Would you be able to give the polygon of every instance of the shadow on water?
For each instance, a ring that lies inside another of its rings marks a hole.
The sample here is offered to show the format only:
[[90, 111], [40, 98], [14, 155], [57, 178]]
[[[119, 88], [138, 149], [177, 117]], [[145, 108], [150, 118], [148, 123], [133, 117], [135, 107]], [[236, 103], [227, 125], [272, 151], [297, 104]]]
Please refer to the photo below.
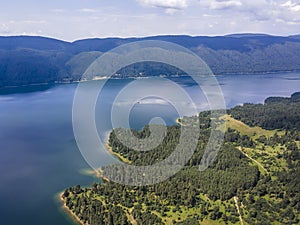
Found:
[[45, 91], [52, 88], [55, 84], [39, 84], [37, 85], [20, 86], [12, 87], [0, 87], [0, 95], [5, 95], [18, 94], [22, 94], [36, 92], [40, 92]]

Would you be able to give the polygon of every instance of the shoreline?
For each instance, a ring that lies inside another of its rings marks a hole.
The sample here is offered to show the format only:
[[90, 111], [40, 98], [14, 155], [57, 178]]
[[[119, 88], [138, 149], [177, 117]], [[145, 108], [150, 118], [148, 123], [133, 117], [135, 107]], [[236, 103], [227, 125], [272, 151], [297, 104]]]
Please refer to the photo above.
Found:
[[182, 122], [178, 121], [182, 119], [180, 116], [179, 118], [178, 118], [175, 120], [176, 124], [181, 125], [179, 126], [183, 126]]
[[110, 180], [102, 174], [103, 170], [101, 170], [100, 168], [96, 170], [92, 169], [85, 169], [80, 171], [81, 174], [88, 176], [92, 176], [100, 179], [104, 182], [109, 182]]
[[72, 220], [73, 221], [79, 225], [90, 225], [86, 223], [85, 223], [82, 221], [80, 219], [76, 214], [67, 207], [65, 199], [63, 197], [63, 192], [59, 193], [59, 199], [62, 204], [62, 209]]
[[[36, 83], [28, 84], [12, 85], [8, 85], [0, 86], [0, 89], [13, 88], [17, 88], [35, 86], [46, 85], [65, 84], [73, 84], [86, 82], [91, 81], [103, 80], [108, 79], [107, 77], [103, 78], [99, 78], [88, 80], [82, 80], [64, 81], [60, 80], [48, 82]], [[215, 76], [238, 75], [236, 76], [249, 75], [270, 75], [285, 74], [300, 73], [300, 70], [285, 70], [281, 71], [270, 71], [250, 72], [243, 72], [223, 73], [214, 73]], [[111, 79], [136, 79], [137, 77], [114, 78], [109, 77], [110, 80]], [[147, 76], [149, 77], [141, 77], [144, 78], [151, 78], [151, 76]], [[185, 76], [177, 76], [180, 77], [187, 77]], [[176, 76], [169, 76], [172, 77], [178, 77]]]
[[[76, 224], [81, 225], [90, 225], [81, 221], [80, 219], [76, 214], [67, 207], [65, 199], [63, 197], [63, 192], [61, 192], [58, 194], [58, 198], [59, 200], [62, 204], [62, 209]], [[103, 174], [103, 170], [101, 169], [97, 169], [99, 170], [92, 170], [86, 171], [86, 174], [90, 175], [94, 175], [100, 179], [105, 183], [106, 182], [110, 182], [110, 180], [106, 177]], [[113, 152], [112, 148], [109, 144], [109, 142], [107, 142], [105, 146], [108, 152], [113, 155], [117, 157], [120, 161], [124, 161], [122, 160], [126, 158], [124, 158], [118, 154], [114, 152]]]
[[101, 179], [104, 183], [106, 182], [110, 182], [110, 180], [106, 177], [103, 175], [103, 170], [99, 169], [100, 170], [95, 171], [96, 176]]
[[105, 145], [106, 148], [109, 153], [116, 157], [122, 162], [129, 164], [131, 163], [130, 160], [129, 160], [126, 158], [125, 158], [121, 155], [113, 151], [112, 147], [108, 144], [110, 143], [108, 141]]

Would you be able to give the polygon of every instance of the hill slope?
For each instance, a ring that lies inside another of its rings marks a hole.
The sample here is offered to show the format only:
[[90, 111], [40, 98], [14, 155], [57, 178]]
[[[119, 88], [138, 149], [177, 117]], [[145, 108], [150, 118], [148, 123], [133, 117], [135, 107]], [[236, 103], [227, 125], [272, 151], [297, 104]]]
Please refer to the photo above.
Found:
[[[248, 73], [266, 73], [284, 71], [291, 71], [300, 70], [300, 39], [296, 36], [284, 37], [256, 34], [238, 34], [233, 35], [214, 37], [168, 36], [159, 36], [140, 38], [119, 38], [89, 39], [76, 41], [71, 43], [49, 38], [24, 36], [14, 37], [0, 37], [0, 87], [4, 86], [19, 85], [59, 81], [74, 80], [78, 80], [88, 66], [98, 55], [122, 44], [129, 43], [134, 41], [153, 40], [169, 41], [183, 46], [191, 50], [200, 56], [211, 68], [215, 74], [220, 74], [229, 73], [233, 74]], [[141, 72], [147, 76], [151, 76], [151, 69], [149, 72], [147, 65], [144, 69], [139, 65], [139, 69], [123, 70], [137, 75]], [[174, 73], [174, 70], [169, 71], [164, 66], [161, 73], [168, 74]]]

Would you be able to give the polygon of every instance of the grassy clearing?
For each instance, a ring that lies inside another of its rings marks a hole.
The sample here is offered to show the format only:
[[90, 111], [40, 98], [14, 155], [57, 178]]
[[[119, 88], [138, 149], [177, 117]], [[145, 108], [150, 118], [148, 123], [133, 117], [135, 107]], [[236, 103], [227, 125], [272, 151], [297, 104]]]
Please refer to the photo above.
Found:
[[202, 221], [201, 224], [202, 225], [220, 225], [220, 222], [216, 221], [213, 221], [211, 220], [206, 219]]
[[287, 166], [286, 162], [283, 158], [279, 158], [278, 155], [282, 155], [284, 151], [285, 148], [280, 147], [276, 146], [273, 148], [269, 146], [265, 146], [265, 150], [262, 150], [260, 145], [257, 145], [256, 148], [243, 148], [243, 152], [250, 157], [253, 161], [253, 162], [257, 162], [258, 167], [261, 173], [265, 174], [265, 170], [266, 171], [271, 174], [278, 171], [282, 171]]
[[[237, 120], [233, 118], [229, 115], [227, 115], [222, 118], [226, 121], [226, 127], [236, 130], [242, 135], [246, 135], [250, 137], [255, 143], [255, 147], [250, 148], [246, 148], [238, 147], [238, 149], [244, 153], [251, 161], [251, 164], [257, 166], [259, 170], [262, 174], [270, 174], [273, 181], [277, 179], [276, 173], [287, 169], [287, 165], [286, 161], [282, 156], [286, 150], [286, 146], [278, 143], [273, 146], [263, 144], [257, 141], [258, 138], [263, 135], [268, 138], [272, 137], [277, 133], [278, 136], [284, 136], [286, 132], [285, 130], [267, 130], [260, 127], [251, 127], [242, 122]], [[297, 142], [298, 148], [300, 145], [300, 141]]]
[[233, 118], [229, 115], [227, 115], [222, 118], [226, 120], [226, 127], [239, 131], [241, 135], [246, 135], [256, 142], [256, 148], [239, 148], [239, 150], [243, 152], [248, 157], [252, 160], [254, 164], [258, 165], [259, 170], [263, 175], [267, 171], [272, 174], [274, 172], [283, 170], [286, 166], [286, 162], [283, 158], [278, 156], [283, 154], [287, 146], [275, 145], [274, 147], [262, 144], [256, 141], [257, 138], [263, 135], [268, 138], [274, 136], [276, 132], [280, 136], [284, 135], [286, 131], [272, 130], [266, 130], [260, 127], [251, 127], [242, 122], [237, 120]]
[[229, 115], [226, 115], [221, 118], [226, 120], [226, 127], [229, 128], [239, 131], [242, 135], [246, 135], [254, 139], [256, 139], [261, 136], [264, 135], [267, 137], [269, 137], [274, 136], [274, 135], [277, 131], [278, 135], [283, 135], [284, 133], [283, 131], [273, 130], [266, 130], [260, 127], [251, 127], [242, 122], [237, 120], [233, 118]]

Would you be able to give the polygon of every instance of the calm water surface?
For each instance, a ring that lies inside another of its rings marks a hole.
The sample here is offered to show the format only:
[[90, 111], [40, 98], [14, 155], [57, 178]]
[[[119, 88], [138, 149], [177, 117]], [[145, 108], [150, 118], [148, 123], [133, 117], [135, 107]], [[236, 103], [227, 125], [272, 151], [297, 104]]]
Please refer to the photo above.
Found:
[[[74, 139], [72, 127], [72, 107], [73, 99], [76, 88], [76, 84], [47, 87], [20, 88], [12, 90], [1, 90], [0, 101], [0, 198], [0, 224], [9, 225], [67, 225], [73, 223], [61, 212], [59, 203], [55, 200], [55, 195], [67, 187], [79, 184], [87, 187], [97, 179], [83, 174], [82, 170], [90, 167], [82, 157]], [[248, 75], [226, 75], [218, 77], [228, 108], [245, 102], [262, 103], [267, 96], [289, 96], [293, 93], [300, 90], [300, 73], [290, 73], [286, 74]], [[175, 108], [170, 104], [157, 99], [144, 99], [141, 104], [137, 104], [132, 108], [129, 120], [130, 126], [138, 129], [149, 122], [153, 117], [162, 117], [168, 125], [173, 124], [178, 115]], [[128, 84], [133, 80], [112, 80], [106, 85], [97, 105], [96, 116], [99, 131], [107, 133], [111, 127], [110, 120], [106, 118], [110, 114], [110, 110], [116, 96], [124, 86]], [[188, 92], [195, 102], [200, 111], [208, 107], [198, 87], [188, 79], [184, 78], [176, 79], [176, 81]], [[117, 161], [103, 150], [98, 155], [103, 165]], [[162, 88], [168, 92], [168, 83], [162, 83]], [[91, 90], [95, 85], [91, 83], [87, 90]], [[151, 84], [147, 84], [144, 88], [151, 88]]]

